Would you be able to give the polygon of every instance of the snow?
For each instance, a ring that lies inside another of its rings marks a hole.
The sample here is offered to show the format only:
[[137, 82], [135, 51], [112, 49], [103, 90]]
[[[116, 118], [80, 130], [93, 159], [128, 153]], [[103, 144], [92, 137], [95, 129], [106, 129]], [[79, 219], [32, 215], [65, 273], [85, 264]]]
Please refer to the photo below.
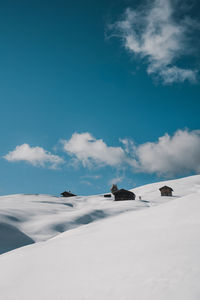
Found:
[[[156, 183], [133, 189], [137, 197], [141, 196], [143, 200], [116, 202], [101, 196], [81, 197], [66, 199], [60, 199], [45, 195], [41, 196], [25, 195], [5, 196], [0, 199], [2, 222], [19, 230], [28, 237], [36, 241], [36, 243], [0, 255], [0, 283], [1, 299], [6, 300], [47, 300], [95, 300], [130, 300], [134, 299], [141, 300], [166, 300], [195, 300], [200, 299], [200, 263], [199, 259], [200, 247], [200, 175], [161, 183]], [[163, 185], [170, 185], [174, 190], [174, 197], [161, 197], [158, 188]], [[54, 227], [63, 223], [63, 228], [68, 230], [60, 234]], [[73, 204], [73, 206], [65, 205], [59, 202]], [[95, 215], [94, 211], [102, 211]], [[82, 221], [76, 221], [82, 217]]]
[[[79, 197], [63, 198], [46, 195], [13, 195], [0, 197], [0, 234], [1, 240], [0, 249], [0, 253], [4, 252], [6, 248], [11, 250], [17, 248], [16, 240], [13, 240], [13, 234], [16, 234], [16, 230], [18, 230], [18, 243], [21, 233], [21, 246], [24, 242], [24, 245], [29, 244], [28, 240], [24, 238], [24, 234], [32, 240], [36, 242], [46, 240], [62, 232], [94, 221], [103, 218], [117, 214], [127, 210], [137, 209], [148, 205], [144, 203], [131, 203], [128, 201], [122, 205], [122, 203], [118, 204], [112, 201], [114, 199], [108, 199], [101, 196]], [[10, 231], [8, 232], [1, 229], [9, 226]]]

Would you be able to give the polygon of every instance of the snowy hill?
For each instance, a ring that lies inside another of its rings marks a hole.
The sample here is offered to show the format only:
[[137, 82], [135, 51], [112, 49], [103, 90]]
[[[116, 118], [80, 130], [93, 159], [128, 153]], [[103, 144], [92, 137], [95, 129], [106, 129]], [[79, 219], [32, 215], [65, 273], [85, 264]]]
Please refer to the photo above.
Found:
[[0, 238], [1, 242], [0, 247], [0, 253], [8, 251], [24, 245], [40, 241], [44, 241], [62, 232], [105, 218], [116, 215], [125, 211], [141, 209], [149, 206], [148, 202], [135, 201], [115, 202], [114, 203], [113, 198], [105, 198], [101, 195], [85, 197], [77, 197], [63, 198], [46, 195], [12, 195], [0, 197]]
[[[107, 299], [123, 300], [142, 299], [149, 300], [153, 299], [188, 300], [200, 299], [200, 264], [199, 260], [200, 246], [200, 175], [166, 182], [152, 184], [133, 189], [137, 196], [136, 201], [116, 202], [101, 196], [79, 197], [64, 199], [43, 195], [23, 195], [5, 196], [0, 198], [1, 213], [0, 218], [5, 233], [9, 226], [15, 237], [15, 230], [23, 236], [26, 245], [38, 240], [37, 243], [8, 252], [0, 256], [0, 288], [2, 300], [28, 300], [43, 299], [74, 300], [84, 299], [91, 300]], [[161, 197], [158, 188], [166, 184], [174, 188], [174, 197]], [[142, 201], [138, 200], [138, 196], [142, 196]], [[61, 234], [57, 234], [66, 230]]]

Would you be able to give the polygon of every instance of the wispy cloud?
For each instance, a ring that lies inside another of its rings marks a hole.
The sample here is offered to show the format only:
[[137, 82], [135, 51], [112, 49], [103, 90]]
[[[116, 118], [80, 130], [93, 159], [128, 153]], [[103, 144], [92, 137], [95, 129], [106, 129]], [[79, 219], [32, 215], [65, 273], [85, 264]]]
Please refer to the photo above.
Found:
[[81, 180], [81, 184], [87, 185], [88, 186], [92, 186], [93, 185], [90, 181], [86, 180]]
[[95, 184], [96, 186], [96, 182], [101, 178], [101, 175], [89, 174], [87, 174], [81, 177], [81, 183], [85, 185], [92, 186]]
[[60, 157], [55, 155], [54, 155], [40, 147], [32, 147], [28, 144], [23, 144], [18, 146], [12, 151], [11, 151], [6, 155], [4, 157], [7, 161], [11, 162], [24, 161], [29, 163], [34, 166], [39, 166], [53, 168], [59, 167], [57, 166], [61, 164], [65, 161]]
[[197, 81], [198, 71], [192, 68], [185, 68], [176, 65], [177, 60], [188, 54], [191, 54], [192, 45], [188, 38], [192, 30], [198, 28], [199, 24], [188, 16], [181, 18], [177, 21], [174, 17], [176, 9], [177, 1], [163, 0], [155, 0], [150, 2], [146, 1], [146, 6], [141, 6], [137, 9], [127, 8], [120, 21], [119, 21], [112, 25], [112, 28], [117, 36], [121, 38], [124, 46], [129, 52], [144, 60], [147, 65], [147, 73], [153, 75], [162, 80], [166, 85], [175, 82], [183, 82], [187, 80], [193, 83]]
[[112, 184], [117, 184], [123, 181], [124, 179], [124, 177], [122, 176], [117, 176], [119, 177], [115, 177], [109, 180], [108, 183], [110, 187]]
[[92, 175], [87, 174], [87, 175], [82, 176], [83, 180], [84, 179], [88, 178], [86, 179], [97, 180], [99, 179], [103, 176], [99, 175], [94, 175], [96, 174]]

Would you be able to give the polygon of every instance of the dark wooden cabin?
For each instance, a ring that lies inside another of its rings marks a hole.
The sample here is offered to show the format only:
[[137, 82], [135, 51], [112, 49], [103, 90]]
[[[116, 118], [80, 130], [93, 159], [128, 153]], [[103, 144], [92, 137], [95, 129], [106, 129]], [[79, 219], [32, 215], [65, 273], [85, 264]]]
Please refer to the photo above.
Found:
[[161, 193], [161, 196], [172, 196], [172, 193], [173, 189], [172, 188], [167, 186], [164, 186], [159, 189]]
[[76, 196], [76, 195], [70, 192], [64, 191], [64, 192], [60, 194], [64, 197], [71, 197]]
[[113, 192], [115, 199], [115, 201], [128, 200], [135, 200], [135, 194], [133, 192], [123, 189], [121, 189], [119, 190], [114, 193]]

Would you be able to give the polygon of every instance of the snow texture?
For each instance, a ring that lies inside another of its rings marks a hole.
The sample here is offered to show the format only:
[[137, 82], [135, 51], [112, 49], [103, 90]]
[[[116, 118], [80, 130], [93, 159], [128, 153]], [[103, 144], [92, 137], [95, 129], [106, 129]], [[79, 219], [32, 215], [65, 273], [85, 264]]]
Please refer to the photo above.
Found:
[[[182, 179], [143, 186], [132, 190], [137, 196], [137, 201], [128, 201], [117, 203], [112, 200], [101, 196], [81, 197], [63, 199], [42, 195], [25, 195], [5, 196], [0, 198], [1, 212], [1, 221], [4, 225], [5, 231], [19, 230], [24, 236], [18, 238], [26, 244], [36, 241], [38, 242], [0, 255], [0, 283], [1, 299], [6, 300], [47, 300], [100, 300], [104, 299], [115, 300], [161, 300], [200, 300], [200, 263], [199, 259], [200, 247], [200, 175]], [[161, 197], [158, 188], [164, 185], [170, 185], [174, 191], [174, 197]], [[138, 196], [142, 196], [142, 201], [138, 200]], [[31, 241], [25, 240], [30, 237]], [[57, 233], [67, 230], [61, 234]]]

